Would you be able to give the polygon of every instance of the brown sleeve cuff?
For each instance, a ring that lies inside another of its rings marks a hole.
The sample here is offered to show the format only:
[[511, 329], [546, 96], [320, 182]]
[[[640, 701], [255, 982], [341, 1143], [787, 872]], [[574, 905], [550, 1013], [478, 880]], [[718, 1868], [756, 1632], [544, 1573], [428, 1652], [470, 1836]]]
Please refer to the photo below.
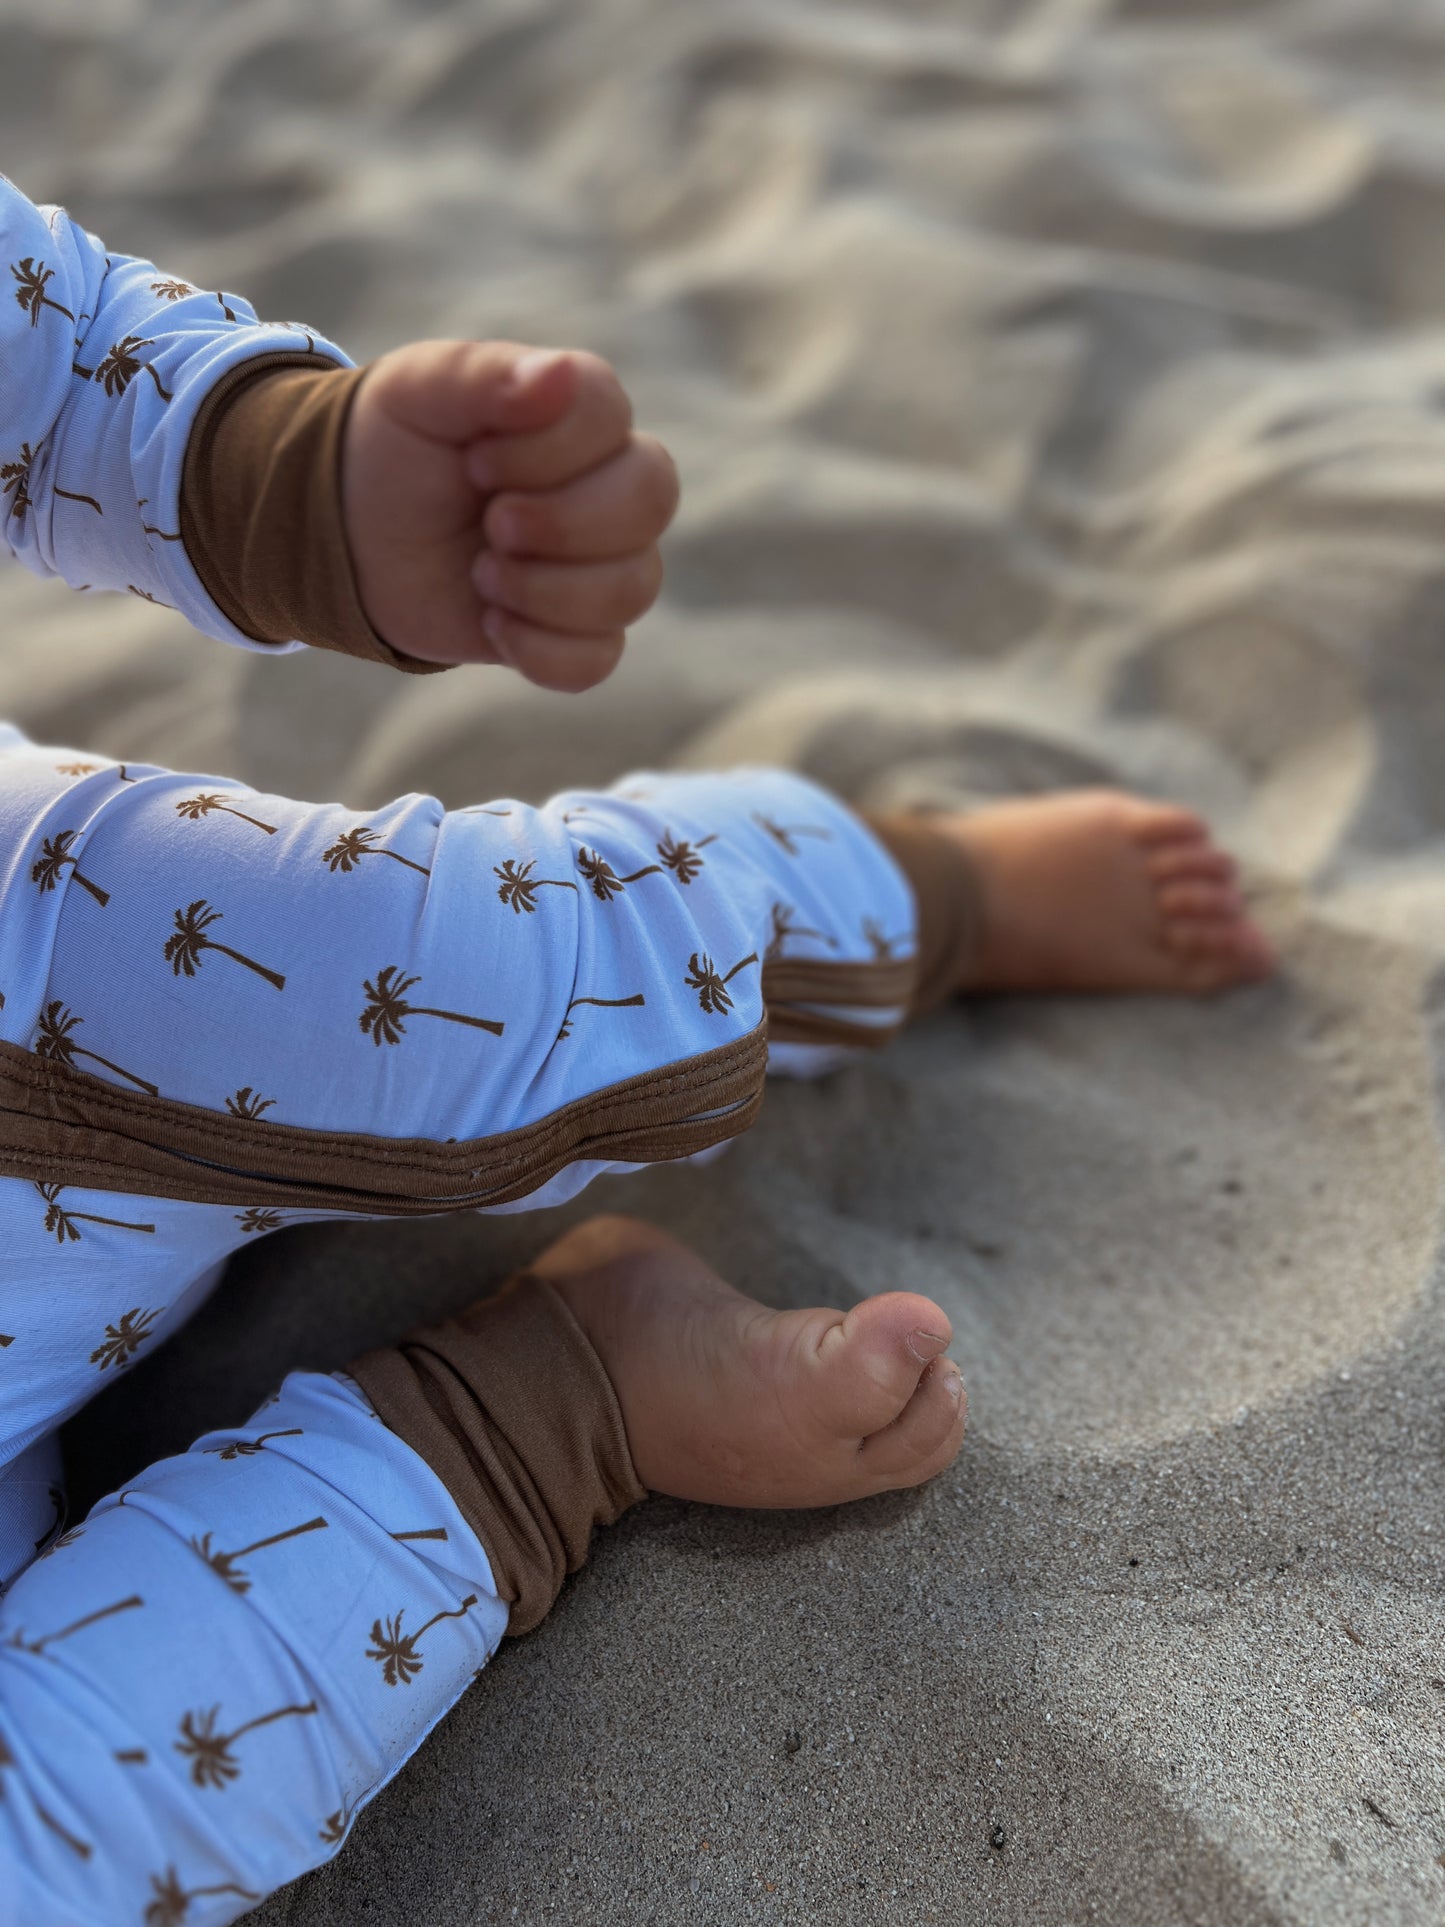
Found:
[[917, 972], [909, 1005], [910, 1019], [929, 1013], [958, 993], [977, 954], [981, 928], [981, 900], [974, 866], [959, 842], [933, 825], [925, 815], [900, 813], [883, 816], [864, 815], [865, 822], [906, 875], [914, 896], [918, 923]]
[[561, 1297], [545, 1281], [525, 1273], [436, 1327], [409, 1333], [396, 1347], [373, 1351], [346, 1367], [390, 1429], [417, 1451], [444, 1483], [488, 1553], [498, 1594], [512, 1605], [508, 1634], [528, 1633], [547, 1615], [567, 1574], [583, 1565], [594, 1526], [610, 1524], [646, 1495], [633, 1467], [620, 1405], [601, 1360]]
[[394, 651], [371, 627], [359, 598], [343, 520], [340, 465], [346, 419], [365, 370], [344, 369], [308, 353], [281, 351], [256, 357], [231, 369], [208, 394], [194, 421], [187, 446], [181, 489], [180, 528], [185, 550], [207, 594], [232, 624], [256, 641], [277, 644], [294, 640], [421, 674], [447, 666], [420, 662]]

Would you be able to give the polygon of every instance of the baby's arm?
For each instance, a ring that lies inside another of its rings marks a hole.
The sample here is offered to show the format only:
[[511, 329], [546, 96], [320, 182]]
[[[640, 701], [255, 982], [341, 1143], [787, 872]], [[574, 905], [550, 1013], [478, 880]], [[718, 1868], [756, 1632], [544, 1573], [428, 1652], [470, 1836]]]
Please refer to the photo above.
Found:
[[13, 302], [0, 302], [0, 521], [8, 547], [38, 573], [59, 575], [77, 588], [114, 588], [174, 606], [206, 634], [248, 647], [322, 646], [416, 671], [461, 662], [504, 662], [549, 688], [580, 689], [606, 677], [620, 656], [624, 629], [653, 603], [662, 577], [656, 542], [677, 504], [676, 474], [659, 444], [632, 431], [629, 401], [609, 367], [588, 354], [540, 353], [512, 343], [420, 342], [357, 371], [339, 348], [296, 324], [263, 325], [240, 296], [198, 290], [146, 262], [111, 254], [58, 208], [37, 208], [0, 176], [0, 234]]
[[241, 297], [196, 289], [142, 260], [110, 253], [58, 208], [39, 209], [0, 176], [0, 243], [8, 295], [0, 304], [0, 481], [3, 485], [3, 536], [11, 552], [38, 574], [59, 576], [76, 588], [119, 590], [175, 607], [203, 632], [233, 643], [255, 647], [255, 639], [225, 615], [208, 594], [181, 539], [181, 481], [190, 430], [207, 397], [235, 366], [268, 357], [275, 366], [323, 360], [341, 368], [347, 359], [337, 347], [294, 325], [262, 325]]

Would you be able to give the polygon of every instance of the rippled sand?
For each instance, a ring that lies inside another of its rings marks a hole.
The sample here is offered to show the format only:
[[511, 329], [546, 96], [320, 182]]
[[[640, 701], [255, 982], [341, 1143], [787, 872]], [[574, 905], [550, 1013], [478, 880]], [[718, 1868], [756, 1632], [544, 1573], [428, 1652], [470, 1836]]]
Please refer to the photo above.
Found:
[[[569, 0], [434, 4], [11, 0], [0, 67], [6, 170], [122, 246], [332, 331], [364, 357], [410, 334], [461, 332], [585, 344], [612, 357], [686, 478], [666, 597], [607, 689], [569, 702], [488, 675], [405, 681], [323, 657], [268, 663], [194, 640], [163, 612], [0, 576], [0, 709], [45, 735], [365, 805], [412, 786], [457, 802], [610, 778], [632, 764], [785, 759], [872, 803], [1127, 782], [1201, 806], [1247, 859], [1285, 977], [1211, 1007], [1002, 1001], [957, 1011], [824, 1087], [775, 1089], [756, 1134], [708, 1172], [659, 1172], [588, 1199], [656, 1216], [778, 1303], [912, 1285], [945, 1301], [969, 1372], [973, 1431], [957, 1470], [923, 1495], [815, 1518], [752, 1518], [655, 1503], [610, 1536], [547, 1627], [504, 1655], [360, 1824], [340, 1861], [258, 1912], [265, 1923], [988, 1923], [1022, 1927], [1433, 1927], [1445, 1914], [1438, 1069], [1445, 886], [1445, 7], [1377, 1], [895, 1]], [[78, 1497], [251, 1404], [290, 1363], [331, 1364], [471, 1295], [556, 1227], [556, 1218], [292, 1233], [247, 1256], [208, 1313], [73, 1428]]]

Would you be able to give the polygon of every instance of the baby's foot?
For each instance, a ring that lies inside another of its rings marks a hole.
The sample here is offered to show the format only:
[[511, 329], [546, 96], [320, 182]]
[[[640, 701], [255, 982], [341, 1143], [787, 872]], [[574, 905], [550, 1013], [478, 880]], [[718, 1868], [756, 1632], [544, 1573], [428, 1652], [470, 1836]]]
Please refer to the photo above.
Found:
[[950, 1322], [930, 1300], [908, 1293], [884, 1293], [845, 1313], [827, 1309], [775, 1312], [733, 1290], [687, 1247], [639, 1221], [611, 1216], [590, 1219], [554, 1244], [528, 1269], [551, 1282], [583, 1326], [615, 1385], [638, 1477], [649, 1489], [690, 1500], [747, 1508], [827, 1506], [926, 1481], [952, 1462], [963, 1437], [966, 1402], [957, 1368], [942, 1356], [951, 1336]]
[[935, 818], [973, 857], [982, 898], [982, 930], [977, 952], [961, 991], [1144, 991], [1202, 993], [1265, 977], [1275, 968], [1271, 949], [1244, 909], [1231, 859], [1215, 846], [1204, 821], [1186, 809], [1100, 789], [1006, 802], [967, 815]]

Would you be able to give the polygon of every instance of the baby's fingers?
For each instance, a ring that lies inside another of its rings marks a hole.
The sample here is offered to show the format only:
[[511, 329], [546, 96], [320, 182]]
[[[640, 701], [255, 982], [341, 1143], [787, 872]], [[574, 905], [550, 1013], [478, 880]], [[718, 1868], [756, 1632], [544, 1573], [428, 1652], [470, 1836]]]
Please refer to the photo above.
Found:
[[559, 561], [600, 561], [628, 556], [655, 543], [672, 518], [679, 498], [676, 470], [664, 447], [649, 435], [633, 435], [622, 452], [567, 485], [536, 493], [500, 492], [487, 507], [483, 528], [489, 547], [513, 556], [546, 558]]
[[553, 563], [514, 558], [490, 550], [482, 554], [473, 568], [473, 582], [482, 599], [542, 627], [567, 634], [589, 635], [624, 627], [640, 618], [654, 604], [662, 582], [662, 563], [655, 545], [631, 556], [601, 563]]
[[483, 630], [498, 658], [533, 683], [562, 693], [579, 693], [605, 680], [618, 664], [626, 642], [621, 629], [585, 635], [567, 635], [534, 624], [503, 609], [490, 606], [483, 615]]
[[551, 489], [573, 480], [627, 448], [633, 421], [631, 402], [611, 366], [597, 356], [574, 350], [565, 357], [571, 365], [574, 383], [572, 402], [560, 419], [516, 432], [490, 433], [467, 450], [466, 465], [469, 481], [484, 495], [515, 489], [533, 491]]

